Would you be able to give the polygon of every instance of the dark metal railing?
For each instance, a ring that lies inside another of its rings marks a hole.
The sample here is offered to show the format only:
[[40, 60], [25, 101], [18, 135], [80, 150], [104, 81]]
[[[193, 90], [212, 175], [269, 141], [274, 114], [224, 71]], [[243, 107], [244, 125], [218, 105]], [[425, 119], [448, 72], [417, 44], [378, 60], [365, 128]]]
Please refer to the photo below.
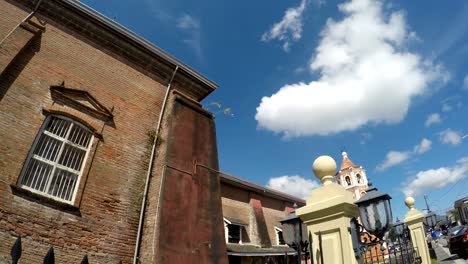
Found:
[[[18, 237], [15, 242], [12, 246], [10, 254], [12, 262], [10, 263], [14, 264], [18, 264], [23, 252], [22, 246], [21, 237]], [[51, 246], [47, 252], [43, 259], [43, 264], [55, 264], [55, 257], [54, 248]], [[89, 264], [88, 260], [88, 256], [85, 254], [83, 258], [80, 263], [81, 264]]]
[[386, 235], [381, 240], [367, 231], [363, 226], [359, 225], [359, 230], [358, 234], [359, 240], [359, 247], [360, 256], [358, 256], [359, 263], [366, 264], [372, 264], [376, 263], [383, 264], [416, 264], [421, 263], [421, 259], [418, 253], [418, 249], [412, 243], [408, 227], [402, 223], [399, 223], [391, 227]]

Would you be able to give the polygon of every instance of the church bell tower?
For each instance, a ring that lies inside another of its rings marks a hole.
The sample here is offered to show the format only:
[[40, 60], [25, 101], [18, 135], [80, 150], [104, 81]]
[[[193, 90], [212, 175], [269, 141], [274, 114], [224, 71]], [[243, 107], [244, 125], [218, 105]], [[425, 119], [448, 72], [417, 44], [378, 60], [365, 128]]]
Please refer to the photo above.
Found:
[[342, 154], [342, 161], [341, 166], [338, 172], [336, 173], [335, 178], [336, 182], [342, 186], [347, 190], [353, 193], [353, 196], [356, 201], [365, 195], [365, 191], [368, 187], [368, 182], [365, 169], [361, 166], [355, 165], [348, 157], [347, 153], [343, 151]]

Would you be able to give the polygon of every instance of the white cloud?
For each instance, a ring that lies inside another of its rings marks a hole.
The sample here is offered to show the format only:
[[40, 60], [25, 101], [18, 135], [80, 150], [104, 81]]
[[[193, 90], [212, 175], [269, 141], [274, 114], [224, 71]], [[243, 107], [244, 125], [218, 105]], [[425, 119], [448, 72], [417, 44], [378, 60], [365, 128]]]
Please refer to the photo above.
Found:
[[298, 75], [303, 73], [307, 71], [306, 70], [304, 67], [296, 67], [298, 68], [294, 69], [294, 74], [297, 74]]
[[433, 142], [426, 138], [423, 138], [420, 143], [413, 147], [413, 151], [389, 151], [385, 157], [385, 160], [383, 161], [378, 165], [376, 169], [379, 171], [383, 171], [389, 168], [404, 162], [405, 161], [409, 159], [414, 155], [420, 155], [427, 152], [431, 149], [432, 143]]
[[198, 20], [195, 19], [191, 16], [187, 14], [183, 14], [179, 19], [177, 25], [178, 28], [183, 29], [190, 30], [195, 29], [199, 29], [200, 25]]
[[432, 113], [434, 114], [430, 114], [427, 118], [425, 122], [425, 126], [428, 127], [432, 125], [433, 124], [441, 123], [441, 119], [440, 114], [436, 113]]
[[449, 128], [440, 133], [440, 139], [442, 143], [447, 144], [457, 145], [461, 143], [462, 137], [462, 133], [458, 131], [455, 131]]
[[313, 2], [317, 7], [321, 7], [325, 5], [326, 3], [326, 1], [324, 0], [313, 0]]
[[433, 189], [437, 189], [442, 188], [448, 185], [456, 182], [468, 176], [468, 156], [457, 161], [456, 165], [452, 167], [442, 167], [435, 169], [431, 169], [423, 171], [418, 172], [415, 176], [404, 184], [405, 185], [402, 189], [403, 193], [407, 196], [413, 196], [424, 193], [426, 191]]
[[145, 0], [143, 1], [146, 6], [144, 8], [151, 12], [154, 18], [156, 18], [162, 21], [162, 22], [171, 23], [174, 19], [174, 18], [171, 13], [172, 13], [166, 2], [162, 0]]
[[361, 138], [360, 140], [360, 144], [365, 144], [370, 140], [372, 139], [372, 134], [367, 132], [362, 133], [360, 134]]
[[407, 160], [411, 157], [411, 153], [407, 151], [402, 152], [396, 151], [391, 151], [387, 153], [386, 158], [382, 163], [377, 166], [377, 171], [382, 171], [399, 164]]
[[464, 77], [463, 84], [463, 89], [468, 90], [468, 74]]
[[203, 59], [201, 44], [201, 28], [199, 20], [187, 14], [185, 14], [178, 18], [176, 26], [181, 30], [183, 30], [188, 36], [182, 41], [192, 48], [199, 59]]
[[383, 161], [376, 167], [377, 171], [383, 171], [387, 169], [396, 165], [400, 164], [409, 159], [414, 155], [420, 155], [427, 152], [431, 149], [432, 143], [432, 141], [428, 139], [424, 138], [423, 138], [420, 143], [414, 146], [412, 151], [389, 151], [386, 155], [386, 157], [384, 161]]
[[446, 103], [445, 102], [442, 106], [442, 111], [444, 112], [448, 112], [452, 111], [452, 106]]
[[301, 38], [302, 34], [303, 23], [302, 21], [304, 12], [306, 8], [307, 4], [307, 0], [301, 0], [300, 5], [296, 7], [287, 9], [281, 21], [273, 25], [270, 30], [266, 32], [262, 35], [261, 40], [266, 42], [271, 40], [276, 39], [283, 43], [283, 49], [288, 52], [292, 41], [297, 41]]
[[461, 108], [462, 104], [461, 100], [461, 96], [457, 95], [449, 97], [441, 101], [442, 107], [442, 111], [445, 112], [449, 112], [457, 108]]
[[421, 144], [416, 145], [413, 150], [415, 154], [422, 154], [430, 150], [431, 149], [432, 141], [429, 140], [425, 138], [424, 137], [420, 143]]
[[310, 194], [312, 190], [320, 186], [318, 182], [311, 179], [307, 179], [300, 176], [297, 175], [293, 176], [283, 176], [270, 178], [267, 184], [267, 187], [289, 194], [295, 196], [302, 198], [307, 198]]
[[309, 65], [311, 69], [320, 72], [320, 79], [307, 83], [299, 83], [284, 85], [277, 93], [262, 98], [255, 117], [259, 127], [283, 134], [286, 138], [311, 135], [322, 135], [355, 130], [369, 123], [397, 123], [404, 119], [413, 97], [425, 93], [430, 83], [444, 78], [442, 67], [431, 63], [414, 53], [409, 52], [404, 45], [410, 40], [403, 12], [394, 12], [388, 15], [384, 15], [381, 2], [373, 0], [356, 0], [339, 6], [339, 10], [346, 15], [341, 21], [329, 19], [321, 34], [321, 40]]

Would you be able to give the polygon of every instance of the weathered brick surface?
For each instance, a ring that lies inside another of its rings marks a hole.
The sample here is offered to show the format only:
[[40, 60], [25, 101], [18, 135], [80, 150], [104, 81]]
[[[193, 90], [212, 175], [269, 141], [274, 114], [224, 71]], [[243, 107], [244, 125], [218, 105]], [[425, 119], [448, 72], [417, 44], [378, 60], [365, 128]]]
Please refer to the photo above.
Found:
[[158, 224], [159, 238], [158, 251], [154, 263], [227, 263], [226, 247], [224, 239], [222, 213], [221, 212], [220, 185], [218, 177], [218, 166], [216, 140], [214, 123], [211, 115], [207, 113], [197, 105], [182, 97], [176, 96], [171, 115], [171, 122], [168, 128], [170, 133], [167, 142], [167, 165], [164, 169], [164, 188], [161, 194]]
[[249, 192], [233, 186], [225, 184], [222, 184], [221, 187], [222, 197], [223, 211], [223, 215], [228, 218], [239, 219], [245, 223], [249, 223], [249, 212], [250, 208], [249, 203]]
[[[222, 210], [224, 217], [229, 218], [238, 219], [248, 224], [243, 233], [243, 243], [252, 244], [264, 247], [269, 247], [277, 245], [275, 226], [281, 228], [281, 224], [279, 221], [286, 217], [293, 209], [293, 204], [295, 201], [285, 198], [272, 197], [264, 194], [260, 185], [258, 190], [254, 191], [251, 187], [244, 187], [240, 184], [233, 185], [225, 181], [221, 183]], [[306, 204], [298, 202], [299, 207]]]
[[[131, 61], [104, 43], [97, 43], [89, 34], [73, 30], [81, 25], [60, 22], [43, 15], [39, 12], [38, 16], [45, 22], [45, 31], [31, 43], [31, 33], [22, 28], [18, 28], [4, 46], [0, 47], [0, 65], [2, 69], [0, 81], [0, 168], [0, 259], [8, 255], [17, 235], [23, 237], [23, 252], [22, 263], [40, 263], [49, 246], [54, 246], [57, 263], [79, 263], [84, 254], [88, 254], [90, 263], [131, 263], [134, 251], [140, 209], [150, 149], [148, 133], [155, 129], [167, 84], [164, 78], [139, 66], [139, 62]], [[27, 195], [16, 194], [11, 186], [16, 184], [27, 155], [48, 112], [59, 109], [99, 127], [102, 139], [95, 138], [90, 156], [87, 161], [77, 197], [74, 204], [77, 210], [64, 210]], [[112, 112], [114, 118], [112, 124], [103, 122], [69, 107], [59, 105], [51, 99], [50, 86], [62, 84], [66, 87], [87, 91]], [[15, 2], [0, 0], [0, 39], [5, 35], [32, 10]], [[157, 154], [157, 166], [154, 167], [148, 207], [149, 211], [145, 223], [149, 234], [153, 234], [155, 219], [150, 215], [157, 209], [162, 159]], [[141, 251], [144, 256], [151, 256], [154, 248], [144, 246]], [[151, 235], [143, 238], [145, 243], [157, 239]], [[21, 51], [27, 42], [31, 46]], [[180, 81], [173, 86], [181, 87]], [[92, 32], [97, 35], [106, 33]]]
[[275, 226], [281, 228], [279, 221], [285, 218], [289, 213], [287, 208], [293, 205], [290, 203], [278, 202], [277, 200], [270, 197], [264, 197], [260, 200], [262, 200], [262, 207], [268, 234], [271, 240], [271, 245], [277, 245], [276, 236]]

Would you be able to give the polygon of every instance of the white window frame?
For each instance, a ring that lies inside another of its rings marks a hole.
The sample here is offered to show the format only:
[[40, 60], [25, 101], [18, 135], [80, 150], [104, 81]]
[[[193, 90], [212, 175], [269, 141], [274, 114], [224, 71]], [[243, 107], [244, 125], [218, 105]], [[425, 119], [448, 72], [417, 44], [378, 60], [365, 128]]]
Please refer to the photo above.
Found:
[[[287, 246], [286, 241], [284, 244], [280, 244], [279, 233], [279, 232], [283, 233], [283, 230], [280, 228], [275, 226], [274, 229], [275, 229], [276, 241], [278, 243], [275, 243], [279, 246]], [[284, 237], [283, 235], [283, 239], [284, 241]]]
[[[94, 142], [94, 134], [90, 129], [79, 122], [71, 118], [60, 115], [48, 115], [44, 121], [39, 131], [36, 136], [36, 138], [28, 155], [20, 175], [17, 185], [18, 187], [42, 196], [65, 203], [73, 205], [79, 188], [83, 172], [86, 166], [87, 160]], [[23, 184], [23, 180], [27, 172], [29, 166], [33, 159], [38, 160], [52, 166], [52, 170], [45, 191], [41, 191]], [[63, 199], [59, 197], [47, 193], [53, 178], [56, 168], [72, 173], [77, 174], [77, 180], [70, 200]], [[34, 152], [40, 140], [44, 134], [62, 142], [59, 150], [57, 153], [56, 161], [53, 162], [33, 153]], [[82, 150], [86, 151], [82, 161], [80, 171], [75, 170], [66, 166], [59, 164], [59, 161], [66, 143]], [[48, 124], [53, 117], [67, 121], [71, 123], [67, 133], [64, 138], [45, 130]], [[89, 140], [88, 147], [86, 148], [68, 140], [71, 131], [73, 126], [78, 126], [90, 133], [91, 136]]]
[[[225, 237], [225, 239], [226, 243], [233, 244], [243, 244], [242, 239], [242, 227], [246, 225], [242, 225], [234, 223], [233, 223], [226, 218], [224, 218]], [[237, 226], [239, 229], [239, 241], [240, 242], [236, 243], [229, 242], [229, 225], [233, 226]]]

